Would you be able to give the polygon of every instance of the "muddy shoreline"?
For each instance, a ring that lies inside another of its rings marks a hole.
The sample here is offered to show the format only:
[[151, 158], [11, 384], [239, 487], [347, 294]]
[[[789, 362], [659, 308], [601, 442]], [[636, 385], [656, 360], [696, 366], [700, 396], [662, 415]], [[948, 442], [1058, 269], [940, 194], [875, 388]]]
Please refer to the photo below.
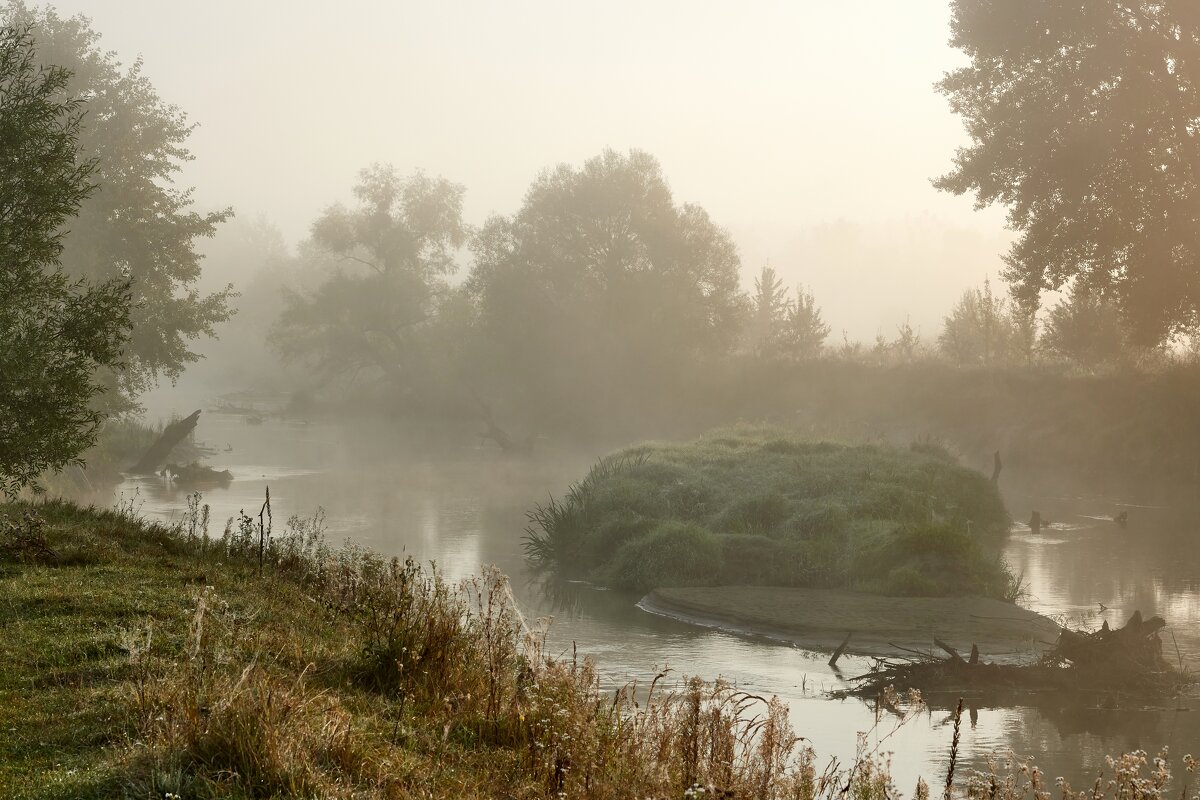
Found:
[[837, 590], [745, 586], [655, 589], [637, 603], [643, 611], [700, 626], [771, 639], [809, 650], [832, 652], [852, 633], [846, 652], [853, 655], [891, 657], [904, 655], [908, 651], [937, 653], [934, 637], [966, 652], [976, 645], [981, 656], [997, 663], [1030, 663], [1053, 646], [1059, 631], [1058, 624], [1042, 615], [1002, 601], [977, 597], [937, 598], [891, 597]]

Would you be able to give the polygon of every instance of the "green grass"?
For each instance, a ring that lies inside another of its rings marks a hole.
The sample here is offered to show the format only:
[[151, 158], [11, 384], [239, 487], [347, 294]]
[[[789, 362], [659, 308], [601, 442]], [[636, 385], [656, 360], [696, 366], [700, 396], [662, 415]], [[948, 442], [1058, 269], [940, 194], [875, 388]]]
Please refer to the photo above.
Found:
[[636, 590], [674, 586], [737, 585], [844, 587], [889, 594], [922, 595], [978, 594], [1011, 599], [1015, 584], [1005, 567], [986, 547], [1007, 531], [1010, 521], [996, 487], [979, 473], [963, 468], [944, 449], [925, 443], [904, 449], [881, 445], [849, 445], [807, 440], [776, 428], [742, 427], [718, 431], [690, 443], [654, 443], [635, 447], [601, 460], [565, 497], [534, 509], [525, 547], [532, 562], [567, 575]]
[[[320, 517], [293, 521], [268, 545], [260, 575], [256, 531], [248, 520], [212, 540], [202, 536], [206, 514], [196, 499], [184, 524], [168, 529], [117, 511], [85, 509], [59, 502], [0, 505], [0, 788], [0, 797], [33, 800], [96, 798], [508, 798], [583, 797], [596, 799], [703, 797], [885, 800], [898, 794], [878, 745], [892, 735], [885, 729], [863, 735], [855, 762], [823, 768], [812, 749], [791, 730], [783, 703], [756, 697], [725, 683], [693, 680], [602, 693], [594, 666], [585, 658], [556, 659], [543, 652], [544, 636], [524, 628], [503, 577], [491, 569], [460, 585], [450, 585], [430, 570], [351, 547], [333, 550], [322, 541]], [[1094, 799], [1135, 796], [1155, 800], [1168, 795], [1167, 764], [1135, 752], [1113, 763], [1111, 782], [1095, 786]], [[964, 779], [937, 777], [951, 796], [1020, 800], [1046, 788], [1038, 770], [1019, 764], [1008, 772]], [[886, 729], [920, 715], [921, 701], [889, 690], [878, 701], [891, 712], [877, 717]], [[684, 524], [663, 537], [694, 535]]]
[[[651, 704], [632, 686], [605, 697], [590, 661], [549, 658], [518, 616], [504, 578], [492, 569], [461, 585], [450, 585], [430, 570], [351, 547], [334, 550], [324, 545], [319, 520], [293, 521], [268, 549], [264, 576], [257, 573], [257, 539], [251, 522], [232, 526], [221, 539], [205, 539], [191, 523], [167, 529], [121, 513], [50, 503], [0, 505], [0, 746], [0, 796], [7, 798], [403, 798], [680, 796], [695, 780], [737, 788], [757, 782], [775, 792], [807, 781], [806, 798], [815, 798], [814, 761], [787, 725], [786, 709], [778, 702], [751, 719], [743, 695], [725, 684], [688, 683], [687, 693], [659, 691]], [[687, 752], [674, 745], [687, 710], [703, 705], [719, 715], [702, 729], [692, 726]], [[854, 779], [866, 798], [881, 798], [884, 774], [865, 768]], [[192, 504], [193, 524], [205, 517], [198, 501]], [[723, 737], [715, 750], [701, 737]]]

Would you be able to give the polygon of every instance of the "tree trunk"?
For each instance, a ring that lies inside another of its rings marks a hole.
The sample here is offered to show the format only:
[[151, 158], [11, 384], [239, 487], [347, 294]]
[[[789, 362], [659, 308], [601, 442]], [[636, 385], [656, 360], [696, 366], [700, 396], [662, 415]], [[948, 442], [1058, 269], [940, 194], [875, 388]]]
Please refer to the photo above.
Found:
[[191, 415], [168, 425], [158, 439], [151, 446], [137, 463], [131, 467], [129, 471], [136, 474], [152, 474], [165, 463], [172, 449], [192, 432], [196, 428], [201, 410], [196, 410]]

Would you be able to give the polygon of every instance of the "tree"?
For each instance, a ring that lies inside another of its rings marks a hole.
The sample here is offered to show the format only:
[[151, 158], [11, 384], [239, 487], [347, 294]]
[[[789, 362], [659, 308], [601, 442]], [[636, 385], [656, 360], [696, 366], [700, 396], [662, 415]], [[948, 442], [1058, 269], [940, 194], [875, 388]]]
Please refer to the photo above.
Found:
[[93, 163], [81, 159], [78, 141], [81, 112], [81, 99], [62, 99], [70, 75], [62, 68], [39, 69], [29, 33], [3, 27], [0, 31], [0, 492], [11, 494], [33, 482], [45, 470], [63, 468], [93, 443], [103, 416], [90, 405], [102, 388], [93, 378], [98, 367], [116, 365], [127, 337], [129, 318], [128, 281], [119, 279], [92, 286], [67, 278], [60, 266], [64, 225], [92, 190]]
[[1011, 313], [1004, 297], [995, 295], [990, 287], [990, 280], [986, 280], [983, 288], [967, 289], [945, 320], [943, 331], [937, 340], [943, 352], [958, 364], [977, 364], [986, 366], [1010, 363], [1018, 356], [1026, 353], [1032, 342], [1028, 340], [1028, 327], [1023, 320], [1027, 319], [1022, 312]]
[[748, 304], [739, 288], [740, 259], [731, 238], [699, 206], [676, 203], [656, 159], [640, 150], [622, 154], [609, 150], [577, 167], [565, 164], [544, 173], [529, 188], [523, 206], [514, 216], [489, 219], [473, 242], [474, 263], [468, 286], [478, 311], [477, 336], [482, 343], [478, 379], [489, 381], [488, 393], [508, 395], [544, 421], [547, 414], [568, 414], [573, 422], [603, 408], [613, 415], [619, 403], [644, 409], [647, 397], [662, 397], [687, 371], [730, 352], [739, 340]]
[[996, 203], [1007, 205], [1009, 225], [1021, 234], [1008, 254], [1006, 276], [1026, 312], [1037, 307], [1041, 293], [1074, 283], [1087, 293], [1113, 297], [1139, 343], [1152, 344], [1196, 326], [1200, 301], [1200, 115], [1200, 4], [1186, 0], [1112, 0], [1105, 2], [953, 0], [952, 44], [969, 55], [972, 63], [946, 75], [939, 88], [963, 119], [973, 144], [958, 151], [954, 169], [936, 182], [940, 188], [959, 194], [974, 192], [980, 207]]
[[1051, 354], [1089, 368], [1118, 361], [1126, 351], [1126, 339], [1119, 311], [1113, 302], [1090, 293], [1079, 287], [1072, 287], [1070, 295], [1050, 310], [1042, 343], [1044, 348]]
[[448, 289], [445, 277], [455, 270], [454, 252], [466, 242], [467, 230], [462, 220], [463, 187], [441, 179], [431, 179], [419, 173], [402, 179], [393, 167], [378, 165], [362, 170], [354, 191], [358, 207], [331, 206], [312, 226], [311, 248], [335, 258], [335, 272], [312, 292], [286, 292], [284, 310], [271, 334], [271, 341], [286, 357], [306, 360], [316, 365], [325, 378], [381, 378], [398, 395], [412, 395], [425, 384], [431, 364], [430, 329]]
[[80, 148], [96, 162], [91, 178], [98, 188], [84, 199], [63, 241], [62, 266], [69, 275], [101, 283], [127, 274], [133, 283], [132, 332], [119, 385], [132, 396], [162, 377], [173, 379], [197, 357], [190, 342], [214, 334], [214, 326], [228, 318], [231, 288], [205, 296], [195, 287], [202, 268], [196, 240], [211, 236], [230, 211], [201, 213], [191, 210], [191, 191], [173, 185], [182, 165], [193, 158], [185, 145], [194, 127], [180, 109], [163, 101], [143, 73], [140, 58], [125, 68], [114, 53], [100, 49], [99, 36], [85, 16], [62, 18], [51, 8], [33, 9], [20, 0], [7, 3], [0, 22], [29, 29], [36, 40], [38, 63], [62, 65], [71, 76], [60, 88], [62, 98], [87, 97], [89, 110], [79, 129]]
[[782, 281], [772, 267], [764, 266], [755, 281], [755, 292], [751, 299], [751, 308], [746, 330], [746, 336], [750, 350], [760, 355], [778, 354], [781, 346], [792, 305]]
[[786, 351], [795, 359], [806, 360], [819, 356], [830, 333], [830, 326], [826, 324], [812, 294], [799, 285], [795, 301], [788, 310], [785, 332]]

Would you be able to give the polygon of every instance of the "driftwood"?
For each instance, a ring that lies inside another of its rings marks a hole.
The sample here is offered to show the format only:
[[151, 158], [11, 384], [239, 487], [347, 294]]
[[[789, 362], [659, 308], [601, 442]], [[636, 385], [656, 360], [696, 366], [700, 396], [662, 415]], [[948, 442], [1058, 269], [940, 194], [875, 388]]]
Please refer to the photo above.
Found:
[[852, 632], [848, 632], [840, 645], [836, 649], [828, 662], [829, 666], [836, 668], [837, 662], [844, 653], [849, 644], [852, 636]]
[[490, 405], [476, 395], [477, 403], [481, 420], [485, 425], [487, 430], [480, 435], [497, 443], [505, 455], [532, 455], [534, 438], [531, 434], [524, 442], [513, 439], [503, 428], [496, 423]]
[[841, 695], [876, 696], [884, 687], [913, 688], [926, 692], [1014, 690], [1024, 692], [1049, 691], [1061, 692], [1082, 691], [1152, 697], [1167, 696], [1189, 684], [1192, 680], [1164, 659], [1159, 633], [1167, 624], [1158, 616], [1144, 620], [1140, 612], [1135, 612], [1123, 627], [1114, 630], [1106, 624], [1095, 632], [1062, 630], [1055, 648], [1035, 663], [1023, 665], [984, 663], [976, 646], [972, 645], [970, 659], [964, 659], [954, 647], [935, 637], [933, 643], [948, 655], [944, 659], [910, 650], [911, 655], [901, 658], [877, 660], [871, 671], [850, 681], [851, 687]]
[[197, 426], [201, 412], [197, 410], [187, 417], [176, 421], [167, 426], [158, 439], [148, 448], [139, 461], [130, 468], [130, 472], [137, 474], [153, 474], [164, 464], [173, 448], [187, 437]]

